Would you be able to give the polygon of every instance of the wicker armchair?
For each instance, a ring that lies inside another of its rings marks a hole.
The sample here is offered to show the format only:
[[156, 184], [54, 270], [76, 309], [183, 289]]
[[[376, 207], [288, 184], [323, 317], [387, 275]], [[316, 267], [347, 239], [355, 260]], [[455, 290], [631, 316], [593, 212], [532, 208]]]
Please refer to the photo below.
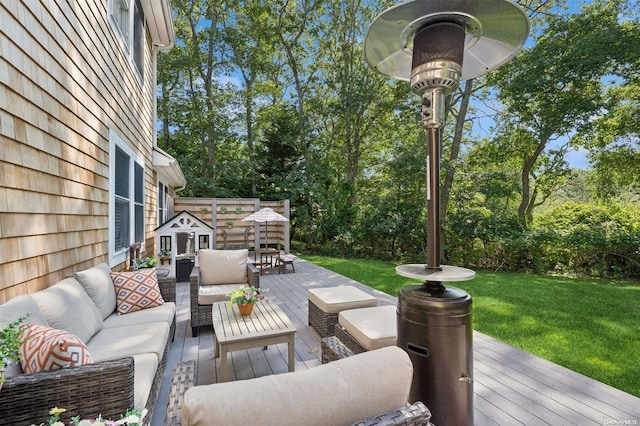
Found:
[[[213, 275], [220, 276], [226, 268], [224, 265], [209, 263], [209, 255], [218, 254], [231, 253], [246, 257], [247, 250], [200, 250], [199, 255], [199, 266], [194, 267], [189, 277], [190, 285], [190, 295], [191, 317], [192, 336], [196, 337], [198, 332], [198, 328], [203, 325], [212, 325], [212, 303], [227, 300], [226, 293], [231, 291], [241, 285], [236, 279], [236, 284], [209, 283], [203, 273], [208, 268]], [[246, 260], [246, 282], [242, 284], [259, 288], [260, 284], [260, 275], [258, 269], [251, 263]], [[206, 296], [202, 294], [206, 288], [219, 288], [218, 294]], [[220, 275], [215, 274], [216, 270], [220, 272]]]

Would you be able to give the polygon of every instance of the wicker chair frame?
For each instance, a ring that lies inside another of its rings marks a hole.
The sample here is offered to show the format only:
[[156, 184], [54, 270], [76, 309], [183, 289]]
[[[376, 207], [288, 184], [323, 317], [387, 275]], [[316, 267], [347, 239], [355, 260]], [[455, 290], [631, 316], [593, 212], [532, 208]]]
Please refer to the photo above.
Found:
[[[196, 338], [199, 326], [208, 325], [213, 325], [212, 314], [212, 304], [202, 305], [198, 303], [198, 295], [199, 283], [201, 279], [200, 269], [197, 265], [192, 271], [189, 278], [190, 286], [190, 296], [191, 320], [192, 336]], [[247, 273], [248, 285], [253, 287], [260, 288], [260, 274], [256, 266], [248, 262], [247, 263]]]
[[373, 418], [355, 423], [353, 426], [371, 426], [394, 425], [427, 426], [434, 426], [430, 422], [431, 414], [428, 408], [421, 402], [417, 400], [417, 402], [402, 408], [377, 416]]
[[321, 340], [321, 358], [322, 364], [324, 364], [344, 358], [349, 357], [355, 354], [348, 348], [335, 336], [329, 336]]

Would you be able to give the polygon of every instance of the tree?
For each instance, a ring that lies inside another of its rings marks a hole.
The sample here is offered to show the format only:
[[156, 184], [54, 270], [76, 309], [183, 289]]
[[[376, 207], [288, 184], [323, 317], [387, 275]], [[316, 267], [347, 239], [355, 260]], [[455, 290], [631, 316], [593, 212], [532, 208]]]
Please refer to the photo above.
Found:
[[250, 166], [250, 196], [255, 197], [257, 193], [257, 169], [254, 144], [254, 123], [256, 118], [254, 112], [254, 105], [263, 90], [269, 90], [272, 86], [268, 84], [264, 84], [269, 75], [273, 75], [275, 64], [273, 60], [276, 54], [275, 47], [277, 39], [276, 35], [270, 31], [266, 31], [270, 14], [269, 4], [259, 0], [246, 0], [235, 4], [234, 18], [224, 23], [225, 31], [225, 38], [233, 53], [230, 61], [237, 69], [244, 85], [242, 93], [244, 112], [244, 120], [246, 136], [246, 143]]
[[[534, 46], [524, 49], [515, 59], [492, 75], [491, 80], [499, 91], [499, 98], [505, 106], [500, 115], [500, 133], [505, 137], [495, 140], [508, 143], [505, 149], [518, 147], [517, 153], [521, 159], [521, 201], [517, 211], [523, 225], [528, 226], [533, 218], [533, 209], [543, 201], [568, 172], [564, 155], [570, 143], [577, 143], [578, 139], [572, 139], [573, 135], [585, 132], [590, 126], [594, 116], [603, 115], [605, 91], [601, 80], [606, 76], [622, 76], [620, 72], [629, 62], [628, 50], [637, 48], [637, 40], [619, 20], [622, 4], [618, 1], [597, 1], [584, 7], [581, 13], [573, 15], [547, 16], [548, 25], [538, 37]], [[551, 142], [560, 138], [565, 140], [555, 152], [548, 149]]]

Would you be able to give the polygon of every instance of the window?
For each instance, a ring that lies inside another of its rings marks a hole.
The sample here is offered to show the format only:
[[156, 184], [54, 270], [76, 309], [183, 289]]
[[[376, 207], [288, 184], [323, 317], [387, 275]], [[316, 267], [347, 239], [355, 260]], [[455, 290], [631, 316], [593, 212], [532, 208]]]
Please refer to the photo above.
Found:
[[110, 130], [110, 161], [109, 165], [110, 179], [109, 210], [109, 248], [111, 265], [125, 261], [129, 247], [132, 243], [137, 242], [144, 244], [145, 235], [144, 200], [144, 167], [142, 162], [115, 131]]
[[110, 5], [109, 9], [110, 21], [120, 39], [123, 50], [125, 54], [134, 67], [142, 84], [144, 77], [144, 62], [145, 40], [145, 18], [140, 0], [110, 0]]
[[144, 63], [144, 47], [145, 43], [144, 20], [144, 15], [139, 0], [136, 0], [134, 9], [133, 32], [133, 60], [139, 75], [141, 79], [143, 79]]
[[130, 22], [130, 13], [129, 0], [112, 0], [111, 5], [111, 14], [112, 20], [117, 30], [125, 43], [125, 49], [129, 44], [129, 38], [130, 30], [129, 32]]
[[164, 183], [160, 182], [158, 184], [158, 226], [164, 224], [168, 219], [168, 187]]
[[199, 234], [199, 249], [209, 249], [209, 235], [205, 234], [201, 234], [200, 236]]

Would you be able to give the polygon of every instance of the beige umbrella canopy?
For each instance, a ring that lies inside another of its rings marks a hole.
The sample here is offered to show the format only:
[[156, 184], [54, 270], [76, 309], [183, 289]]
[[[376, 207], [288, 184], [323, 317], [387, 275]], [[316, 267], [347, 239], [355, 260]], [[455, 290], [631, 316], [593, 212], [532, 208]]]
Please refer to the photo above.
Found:
[[290, 220], [282, 215], [276, 212], [271, 208], [263, 208], [256, 212], [240, 220], [243, 221], [252, 221], [262, 223], [264, 222], [266, 225], [265, 246], [268, 247], [268, 222], [287, 222]]

